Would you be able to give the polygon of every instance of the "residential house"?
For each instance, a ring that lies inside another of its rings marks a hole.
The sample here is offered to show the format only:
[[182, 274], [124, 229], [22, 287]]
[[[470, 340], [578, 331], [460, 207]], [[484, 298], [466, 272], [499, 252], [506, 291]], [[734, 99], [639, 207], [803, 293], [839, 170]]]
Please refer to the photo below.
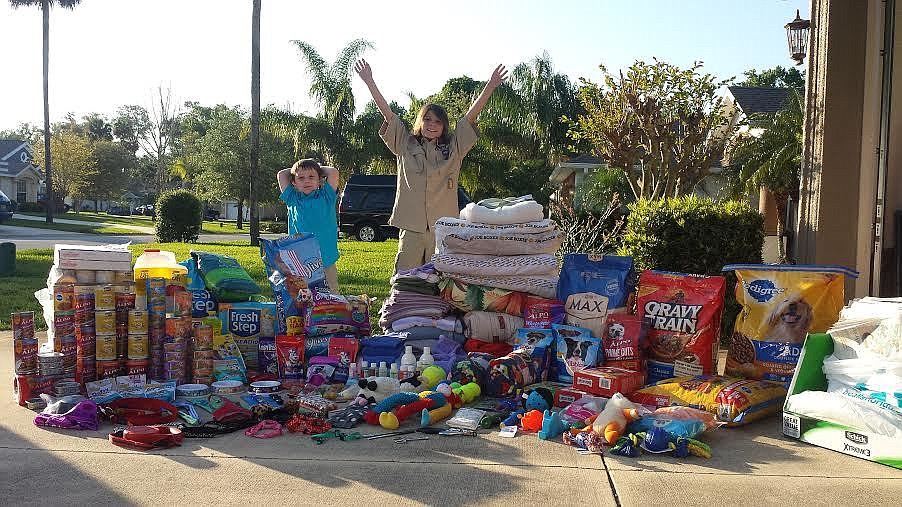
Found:
[[557, 164], [549, 177], [549, 181], [557, 187], [551, 197], [566, 207], [572, 206], [575, 194], [580, 190], [591, 174], [600, 168], [607, 166], [603, 158], [582, 154]]
[[40, 169], [34, 163], [34, 152], [29, 142], [15, 139], [0, 139], [0, 190], [10, 198], [18, 203], [36, 202], [38, 197], [39, 189], [43, 176]]
[[[260, 204], [258, 208], [258, 214], [260, 220], [273, 221], [287, 221], [287, 210], [284, 204], [278, 203], [265, 205]], [[238, 202], [233, 200], [229, 200], [221, 203], [219, 207], [220, 213], [220, 218], [224, 220], [237, 220], [238, 214]], [[249, 221], [250, 217], [250, 210], [245, 201], [243, 208], [244, 221]]]
[[902, 138], [902, 110], [892, 99], [902, 97], [902, 65], [894, 64], [896, 49], [902, 55], [902, 3], [895, 0], [876, 1], [812, 0], [807, 58], [807, 81], [800, 200], [796, 228], [795, 256], [801, 263], [842, 265], [859, 270], [859, 279], [847, 281], [846, 297], [902, 295]]

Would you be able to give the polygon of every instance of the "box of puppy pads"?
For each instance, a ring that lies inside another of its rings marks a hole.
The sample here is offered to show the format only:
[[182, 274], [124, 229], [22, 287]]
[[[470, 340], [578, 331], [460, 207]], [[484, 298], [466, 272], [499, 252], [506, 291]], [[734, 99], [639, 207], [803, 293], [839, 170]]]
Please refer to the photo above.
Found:
[[809, 334], [803, 345], [797, 368], [790, 384], [783, 410], [783, 434], [814, 445], [902, 469], [902, 300], [865, 298], [844, 309], [838, 322], [826, 333]]

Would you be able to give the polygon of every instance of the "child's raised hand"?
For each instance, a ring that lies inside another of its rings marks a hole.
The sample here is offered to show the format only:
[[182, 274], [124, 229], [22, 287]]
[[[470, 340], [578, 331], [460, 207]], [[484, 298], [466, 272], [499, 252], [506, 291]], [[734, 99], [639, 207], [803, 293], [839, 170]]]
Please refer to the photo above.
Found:
[[494, 89], [506, 80], [508, 76], [508, 72], [503, 64], [499, 64], [494, 71], [488, 83], [488, 85]]
[[355, 62], [354, 69], [355, 71], [361, 78], [366, 84], [372, 82], [372, 71], [370, 65], [364, 59], [360, 59]]

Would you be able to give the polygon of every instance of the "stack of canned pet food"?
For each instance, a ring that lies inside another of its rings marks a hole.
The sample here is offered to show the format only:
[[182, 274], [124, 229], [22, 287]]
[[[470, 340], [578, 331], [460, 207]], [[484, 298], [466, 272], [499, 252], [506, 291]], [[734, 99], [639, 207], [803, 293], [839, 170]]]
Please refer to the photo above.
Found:
[[214, 357], [213, 344], [213, 328], [207, 324], [201, 323], [193, 327], [193, 382], [197, 384], [203, 384], [210, 385], [213, 381], [213, 361]]
[[96, 358], [95, 297], [95, 285], [78, 285], [74, 287], [75, 293], [75, 325], [76, 347], [76, 364], [75, 377], [76, 381], [82, 384], [96, 380], [97, 369]]
[[74, 291], [74, 285], [65, 283], [58, 283], [52, 287], [53, 313], [53, 322], [47, 324], [51, 331], [53, 350], [62, 354], [63, 367], [66, 374], [74, 376], [76, 367], [77, 345], [75, 315], [76, 299]]
[[145, 281], [148, 327], [149, 362], [148, 377], [155, 380], [164, 380], [164, 355], [163, 344], [166, 333], [165, 329], [166, 323], [166, 286], [167, 280], [163, 278], [147, 278]]
[[15, 371], [17, 375], [32, 375], [37, 373], [38, 365], [38, 345], [35, 337], [34, 324], [34, 312], [19, 312], [11, 314], [11, 321], [13, 333], [14, 347]]
[[129, 310], [127, 317], [127, 353], [126, 372], [130, 375], [135, 375], [146, 374], [149, 362], [148, 359], [149, 348], [148, 341], [148, 311], [141, 309]]
[[163, 346], [164, 350], [164, 380], [175, 380], [178, 384], [189, 383], [192, 371], [189, 361], [193, 329], [192, 320], [192, 296], [183, 286], [176, 283], [171, 283], [166, 286], [166, 322], [165, 329], [166, 333]]

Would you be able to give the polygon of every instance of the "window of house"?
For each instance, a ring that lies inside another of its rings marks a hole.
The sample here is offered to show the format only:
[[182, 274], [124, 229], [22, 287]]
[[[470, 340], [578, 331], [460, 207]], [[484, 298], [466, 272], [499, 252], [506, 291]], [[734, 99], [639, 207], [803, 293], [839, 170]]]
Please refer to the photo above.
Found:
[[25, 180], [18, 180], [16, 184], [16, 199], [17, 203], [22, 203], [27, 202], [27, 188]]

